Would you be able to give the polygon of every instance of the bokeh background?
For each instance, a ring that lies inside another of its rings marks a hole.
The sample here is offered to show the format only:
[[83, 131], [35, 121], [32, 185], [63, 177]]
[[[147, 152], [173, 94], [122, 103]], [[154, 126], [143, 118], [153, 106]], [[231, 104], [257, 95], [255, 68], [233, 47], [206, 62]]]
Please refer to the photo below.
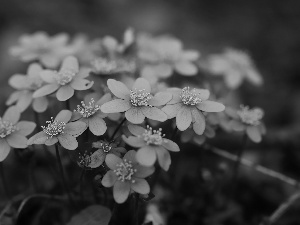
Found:
[[[8, 53], [9, 48], [16, 43], [21, 34], [43, 30], [52, 35], [61, 32], [66, 32], [72, 35], [83, 33], [93, 38], [111, 35], [120, 38], [127, 27], [131, 27], [138, 31], [145, 31], [156, 35], [168, 33], [175, 36], [182, 40], [186, 47], [198, 49], [203, 56], [220, 51], [227, 47], [232, 47], [248, 51], [264, 79], [264, 85], [258, 88], [244, 85], [237, 91], [244, 103], [251, 106], [259, 106], [265, 110], [265, 121], [268, 131], [264, 141], [259, 146], [251, 144], [245, 156], [266, 166], [296, 179], [300, 180], [300, 52], [300, 1], [294, 0], [233, 0], [229, 1], [215, 0], [87, 0], [0, 0], [0, 107], [1, 115], [5, 108], [5, 100], [13, 90], [7, 85], [7, 80], [11, 75], [26, 69], [25, 65], [12, 58]], [[244, 219], [236, 219], [247, 224], [255, 224], [262, 218], [268, 215], [295, 190], [277, 181], [267, 179], [256, 174], [250, 175], [241, 181], [239, 192], [245, 193], [240, 199], [240, 203], [248, 206], [243, 208]], [[190, 215], [181, 208], [171, 216], [171, 224], [189, 224], [185, 222]], [[282, 224], [300, 224], [300, 219], [296, 212], [299, 208], [295, 207], [289, 212], [288, 220], [283, 220]], [[193, 180], [189, 180], [189, 185], [193, 185]]]

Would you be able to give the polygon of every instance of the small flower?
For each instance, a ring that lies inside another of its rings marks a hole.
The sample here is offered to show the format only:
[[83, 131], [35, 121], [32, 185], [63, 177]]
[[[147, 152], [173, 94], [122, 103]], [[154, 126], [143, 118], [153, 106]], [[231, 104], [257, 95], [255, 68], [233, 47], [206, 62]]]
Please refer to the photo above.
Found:
[[35, 123], [28, 121], [22, 121], [18, 122], [21, 114], [19, 108], [16, 106], [12, 106], [7, 109], [4, 114], [2, 118], [0, 116], [0, 162], [2, 162], [8, 155], [10, 151], [11, 147], [14, 148], [21, 148], [23, 149], [27, 147], [27, 140], [26, 136], [30, 134], [35, 129], [36, 125]]
[[63, 58], [71, 54], [71, 48], [67, 44], [69, 38], [67, 34], [58, 34], [52, 37], [44, 32], [37, 32], [31, 35], [24, 35], [20, 37], [19, 41], [19, 45], [12, 47], [10, 51], [13, 56], [19, 57], [22, 61], [27, 62], [38, 60], [44, 65], [49, 68], [54, 68], [58, 66]]
[[153, 96], [151, 94], [151, 88], [149, 82], [143, 78], [138, 78], [133, 85], [132, 89], [130, 91], [124, 83], [117, 81], [113, 79], [108, 79], [107, 84], [110, 91], [118, 98], [106, 103], [101, 106], [101, 110], [105, 113], [125, 112], [125, 116], [128, 121], [132, 123], [137, 124], [142, 123], [146, 117], [150, 119], [159, 121], [163, 122], [163, 121], [167, 120], [167, 115], [159, 109], [157, 107], [165, 104], [172, 99], [172, 94], [165, 92], [160, 92]]
[[43, 112], [47, 109], [48, 105], [48, 101], [46, 97], [41, 97], [33, 99], [33, 92], [42, 87], [44, 83], [40, 76], [40, 72], [44, 69], [37, 63], [33, 63], [29, 65], [26, 75], [22, 75], [18, 74], [14, 75], [9, 79], [9, 84], [18, 91], [13, 92], [6, 102], [7, 105], [11, 105], [16, 102], [16, 106], [18, 106], [21, 112], [25, 111], [31, 103], [33, 108], [35, 112]]
[[199, 58], [199, 53], [196, 51], [188, 50], [183, 50], [182, 43], [177, 39], [172, 37], [166, 36], [161, 36], [156, 38], [146, 35], [140, 35], [137, 40], [138, 50], [139, 48], [138, 56], [140, 60], [145, 64], [141, 72], [142, 76], [146, 78], [152, 77], [154, 76], [158, 78], [166, 78], [172, 75], [173, 71], [174, 70], [182, 75], [188, 76], [192, 76], [196, 74], [198, 70], [196, 66], [193, 62]]
[[182, 131], [186, 130], [192, 123], [193, 128], [196, 134], [202, 135], [205, 129], [205, 118], [202, 112], [220, 112], [224, 110], [225, 106], [220, 103], [208, 100], [210, 93], [208, 90], [202, 89], [191, 89], [188, 86], [182, 89], [176, 88], [172, 88], [168, 90], [173, 93], [173, 99], [169, 102], [162, 109], [168, 116], [169, 119], [176, 117], [176, 125], [179, 130]]
[[166, 150], [177, 152], [180, 150], [176, 143], [168, 139], [166, 139], [162, 133], [162, 129], [154, 130], [151, 127], [147, 126], [147, 130], [141, 127], [136, 125], [129, 125], [128, 128], [129, 130], [134, 136], [127, 137], [123, 135], [122, 137], [125, 142], [130, 146], [140, 148], [137, 152], [136, 157], [137, 161], [142, 165], [147, 166], [152, 166], [155, 162], [158, 157], [158, 162], [161, 167], [166, 171], [168, 170], [171, 163], [171, 158], [169, 152]]
[[43, 130], [31, 137], [28, 141], [28, 145], [37, 144], [44, 144], [48, 146], [54, 145], [58, 142], [66, 149], [71, 150], [75, 150], [78, 146], [78, 141], [75, 139], [85, 131], [87, 127], [86, 123], [79, 121], [73, 122], [69, 122], [72, 116], [72, 112], [68, 110], [63, 110], [58, 113], [55, 119], [51, 118], [51, 120], [46, 122], [48, 126], [42, 126]]
[[51, 70], [45, 70], [40, 73], [41, 77], [47, 84], [37, 90], [33, 93], [33, 97], [36, 98], [48, 95], [56, 92], [56, 96], [59, 101], [65, 101], [71, 98], [74, 94], [74, 90], [87, 90], [93, 85], [93, 81], [88, 81], [90, 80], [84, 79], [90, 74], [85, 70], [79, 70], [79, 64], [77, 58], [69, 56], [64, 59], [61, 68], [58, 72]]
[[127, 150], [123, 147], [118, 147], [116, 143], [111, 143], [106, 141], [100, 140], [101, 141], [94, 142], [92, 145], [93, 148], [97, 148], [97, 149], [90, 157], [90, 161], [87, 166], [88, 167], [92, 168], [96, 168], [102, 165], [106, 158], [107, 154], [113, 154], [119, 157], [121, 157], [121, 153], [125, 153], [126, 151]]
[[136, 65], [134, 61], [130, 60], [126, 60], [121, 58], [115, 58], [111, 59], [102, 57], [98, 57], [91, 62], [92, 67], [92, 71], [96, 74], [105, 75], [117, 74], [126, 73], [134, 73], [136, 69]]
[[262, 135], [266, 133], [266, 130], [264, 125], [261, 121], [264, 115], [263, 109], [259, 108], [255, 108], [251, 109], [247, 106], [241, 106], [241, 109], [237, 111], [232, 121], [229, 123], [232, 129], [236, 131], [245, 131], [247, 135], [253, 142], [258, 143], [262, 140]]
[[232, 49], [228, 48], [223, 53], [211, 55], [208, 59], [208, 70], [212, 72], [213, 74], [218, 75], [223, 75], [227, 86], [232, 89], [238, 88], [242, 83], [244, 79], [248, 80], [248, 81], [257, 86], [262, 84], [263, 80], [261, 76], [255, 67], [249, 55], [244, 52], [237, 50]]
[[120, 204], [120, 203], [124, 203], [127, 199], [131, 191], [141, 194], [148, 194], [150, 191], [150, 187], [146, 180], [144, 179], [150, 175], [154, 172], [154, 167], [145, 167], [138, 164], [136, 160], [136, 152], [133, 150], [129, 150], [125, 155], [123, 159], [119, 158], [119, 157], [113, 154], [107, 154], [105, 161], [107, 165], [110, 169], [105, 175], [102, 180], [102, 185], [106, 187], [113, 187], [113, 196], [116, 202]]

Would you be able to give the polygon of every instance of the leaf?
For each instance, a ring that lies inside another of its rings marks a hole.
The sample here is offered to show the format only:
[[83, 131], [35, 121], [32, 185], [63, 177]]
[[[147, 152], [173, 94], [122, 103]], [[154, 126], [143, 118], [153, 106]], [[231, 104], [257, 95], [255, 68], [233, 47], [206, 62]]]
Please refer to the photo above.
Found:
[[109, 209], [103, 206], [99, 205], [91, 205], [83, 210], [79, 213], [71, 218], [71, 221], [66, 225], [108, 225], [109, 222], [111, 217], [111, 213]]

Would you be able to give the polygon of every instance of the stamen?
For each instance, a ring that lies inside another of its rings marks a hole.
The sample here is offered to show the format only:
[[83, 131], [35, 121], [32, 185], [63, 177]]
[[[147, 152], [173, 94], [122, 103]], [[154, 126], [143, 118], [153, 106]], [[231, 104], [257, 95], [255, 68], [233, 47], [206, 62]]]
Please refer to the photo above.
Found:
[[93, 115], [98, 111], [100, 110], [100, 106], [99, 105], [95, 105], [95, 102], [93, 98], [92, 98], [90, 102], [89, 102], [87, 106], [84, 102], [85, 101], [81, 101], [81, 105], [83, 106], [77, 105], [77, 110], [74, 110], [74, 112], [76, 112], [80, 113], [83, 117], [87, 118]]
[[76, 74], [75, 72], [69, 69], [68, 70], [64, 70], [57, 72], [55, 72], [55, 77], [58, 83], [58, 84], [62, 85], [66, 85], [66, 84], [70, 83]]
[[44, 132], [48, 135], [47, 139], [51, 138], [65, 132], [62, 131], [64, 131], [66, 124], [65, 122], [60, 122], [56, 120], [53, 120], [53, 117], [51, 117], [51, 121], [47, 121], [45, 122], [49, 125], [45, 126], [41, 126]]
[[79, 153], [79, 157], [77, 158], [79, 158], [78, 162], [80, 166], [84, 167], [88, 167], [88, 166], [91, 162], [91, 155], [87, 153], [89, 152], [85, 151], [82, 155], [82, 153]]
[[244, 124], [252, 125], [256, 126], [260, 124], [261, 123], [260, 119], [261, 120], [264, 114], [263, 110], [259, 108], [250, 109], [248, 108], [250, 107], [241, 105], [241, 110], [238, 110], [237, 113]]
[[130, 181], [135, 184], [135, 180], [131, 178], [137, 171], [138, 170], [134, 168], [131, 161], [128, 161], [125, 159], [122, 160], [124, 161], [116, 165], [118, 168], [114, 170], [115, 174], [118, 176], [118, 180], [123, 181], [121, 182]]
[[180, 97], [183, 103], [183, 104], [188, 105], [195, 105], [202, 102], [202, 98], [201, 100], [200, 95], [195, 88], [191, 90], [190, 89], [189, 87], [184, 87], [181, 92]]
[[130, 91], [131, 93], [130, 95], [131, 99], [130, 101], [133, 106], [148, 106], [153, 107], [147, 103], [152, 98], [150, 93], [149, 92], [145, 92], [145, 89], [139, 90], [135, 89]]
[[147, 124], [147, 128], [143, 134], [144, 140], [147, 144], [148, 145], [152, 144], [155, 145], [161, 145], [165, 140], [162, 138], [166, 135], [162, 134], [162, 130], [160, 127], [158, 130], [154, 130], [148, 125]]
[[101, 149], [104, 151], [102, 152], [108, 153], [112, 150], [113, 146], [111, 145], [113, 144], [105, 141], [99, 140], [101, 141], [95, 142], [91, 145], [93, 146], [91, 147]]
[[18, 130], [19, 130], [19, 128], [11, 122], [9, 121], [7, 121], [3, 120], [0, 116], [0, 138], [3, 138], [9, 135]]

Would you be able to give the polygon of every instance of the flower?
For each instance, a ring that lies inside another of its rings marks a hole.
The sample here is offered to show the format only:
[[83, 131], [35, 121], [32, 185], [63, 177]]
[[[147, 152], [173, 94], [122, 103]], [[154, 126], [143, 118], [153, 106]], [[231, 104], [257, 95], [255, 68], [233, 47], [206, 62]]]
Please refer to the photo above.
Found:
[[87, 127], [86, 123], [79, 121], [73, 122], [69, 122], [72, 116], [72, 112], [68, 110], [61, 110], [57, 115], [55, 119], [51, 118], [51, 121], [47, 121], [47, 126], [42, 126], [43, 130], [31, 137], [28, 141], [28, 145], [37, 144], [44, 144], [48, 146], [54, 145], [58, 142], [66, 149], [71, 150], [75, 150], [78, 146], [78, 141], [75, 139], [85, 131]]
[[134, 61], [132, 60], [125, 59], [121, 58], [117, 58], [111, 59], [102, 57], [98, 57], [91, 62], [92, 67], [92, 71], [96, 74], [105, 75], [115, 74], [128, 73], [134, 73], [136, 69], [136, 65]]
[[262, 84], [263, 80], [261, 76], [255, 67], [249, 55], [242, 51], [237, 50], [229, 48], [222, 52], [224, 53], [211, 55], [208, 59], [207, 65], [209, 71], [216, 75], [223, 75], [227, 86], [232, 89], [236, 89], [241, 85], [243, 80], [245, 79], [257, 86]]
[[164, 112], [157, 108], [157, 106], [161, 106], [165, 104], [172, 99], [172, 94], [165, 92], [160, 92], [153, 96], [151, 94], [151, 88], [149, 83], [146, 79], [142, 78], [138, 78], [133, 85], [131, 90], [128, 89], [124, 83], [117, 81], [113, 79], [108, 79], [107, 84], [110, 91], [118, 98], [106, 103], [101, 106], [101, 110], [105, 113], [125, 112], [125, 116], [128, 121], [132, 123], [137, 124], [142, 123], [146, 117], [155, 120], [163, 122], [163, 121], [167, 120], [167, 116]]
[[122, 137], [125, 142], [130, 146], [140, 148], [137, 152], [136, 157], [137, 161], [142, 165], [147, 166], [152, 166], [155, 162], [158, 157], [158, 162], [161, 167], [166, 171], [168, 170], [171, 163], [171, 158], [169, 153], [167, 150], [171, 151], [176, 152], [180, 151], [178, 145], [174, 142], [168, 139], [166, 139], [162, 133], [162, 129], [154, 130], [151, 127], [147, 126], [147, 129], [136, 125], [129, 125], [128, 128], [129, 130], [134, 136], [127, 137], [123, 135]]
[[68, 35], [63, 33], [55, 35], [56, 36], [51, 37], [44, 32], [37, 32], [31, 35], [26, 34], [20, 37], [18, 46], [15, 46], [10, 49], [10, 53], [14, 56], [25, 62], [29, 62], [31, 61], [38, 60], [44, 65], [49, 68], [56, 68], [60, 63], [63, 58], [72, 53], [71, 48], [67, 44], [69, 39]]
[[30, 134], [35, 129], [36, 125], [34, 122], [26, 121], [19, 121], [21, 113], [20, 112], [19, 108], [16, 106], [10, 106], [5, 112], [2, 118], [0, 116], [0, 162], [4, 161], [8, 155], [10, 151], [11, 147], [14, 148], [21, 148], [23, 149], [27, 147], [27, 140], [26, 136]]
[[9, 84], [18, 91], [13, 92], [10, 96], [6, 102], [7, 105], [10, 105], [14, 103], [18, 106], [21, 112], [25, 111], [31, 103], [33, 108], [35, 112], [43, 112], [47, 109], [48, 105], [48, 101], [46, 97], [41, 97], [33, 99], [33, 92], [43, 86], [44, 82], [40, 77], [40, 73], [43, 69], [38, 63], [33, 63], [29, 65], [26, 75], [16, 74], [9, 79]]
[[150, 187], [146, 180], [144, 179], [150, 175], [154, 172], [154, 167], [145, 167], [138, 164], [136, 160], [136, 152], [133, 150], [129, 150], [122, 159], [117, 156], [113, 154], [107, 154], [105, 161], [107, 165], [110, 169], [104, 176], [102, 180], [102, 185], [106, 187], [113, 187], [113, 196], [116, 202], [120, 204], [120, 203], [124, 203], [127, 199], [131, 191], [141, 194], [148, 194], [150, 191]]
[[74, 114], [76, 114], [72, 116], [75, 118], [80, 118], [80, 120], [86, 123], [92, 133], [97, 136], [103, 135], [106, 132], [107, 128], [105, 121], [102, 119], [106, 117], [106, 114], [103, 113], [100, 108], [101, 105], [111, 100], [111, 96], [110, 94], [106, 94], [96, 102], [93, 98], [85, 98], [85, 101], [81, 101], [81, 105], [82, 106], [78, 105], [76, 110], [74, 110]]
[[71, 56], [67, 56], [63, 61], [61, 68], [58, 72], [51, 70], [45, 70], [40, 73], [41, 77], [47, 84], [37, 90], [33, 93], [33, 97], [36, 98], [44, 96], [51, 94], [56, 91], [56, 96], [59, 101], [65, 101], [71, 98], [74, 94], [74, 90], [87, 90], [93, 85], [93, 81], [90, 81], [85, 78], [89, 75], [87, 71], [83, 70], [79, 70], [79, 64], [77, 58]]
[[192, 76], [196, 74], [198, 70], [196, 66], [193, 62], [199, 58], [199, 54], [197, 51], [189, 50], [184, 50], [181, 42], [176, 38], [167, 36], [153, 37], [144, 34], [138, 36], [137, 42], [138, 48], [138, 56], [144, 65], [141, 72], [142, 77], [149, 78], [157, 77], [157, 78], [166, 78], [172, 75], [173, 71], [174, 70], [182, 75], [188, 76]]
[[176, 117], [176, 125], [179, 130], [182, 131], [186, 130], [190, 125], [192, 123], [195, 134], [202, 135], [205, 129], [205, 118], [202, 112], [220, 112], [224, 110], [225, 106], [220, 103], [208, 100], [210, 93], [207, 89], [192, 89], [191, 91], [189, 87], [184, 87], [183, 89], [175, 88], [170, 88], [169, 91], [173, 93], [173, 99], [169, 102], [162, 109], [168, 116], [169, 119]]
[[264, 125], [261, 121], [262, 117], [263, 118], [264, 114], [263, 110], [260, 108], [255, 108], [251, 109], [247, 106], [241, 106], [240, 110], [236, 111], [236, 115], [234, 116], [233, 120], [229, 123], [232, 129], [236, 131], [245, 131], [247, 135], [253, 142], [258, 143], [262, 140], [262, 135], [266, 133], [266, 129]]

